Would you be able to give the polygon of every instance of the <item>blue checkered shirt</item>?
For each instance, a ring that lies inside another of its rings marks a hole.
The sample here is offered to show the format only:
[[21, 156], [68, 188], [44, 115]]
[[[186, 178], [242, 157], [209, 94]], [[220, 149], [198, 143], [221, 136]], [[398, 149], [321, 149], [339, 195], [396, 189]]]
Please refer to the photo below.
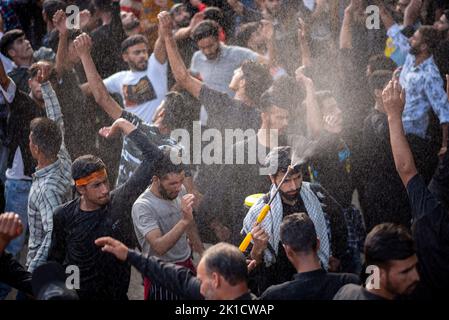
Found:
[[[33, 175], [33, 180], [28, 201], [28, 220], [30, 235], [29, 239], [27, 260], [26, 264], [30, 273], [40, 265], [46, 262], [51, 241], [51, 237], [53, 228], [53, 213], [56, 207], [70, 200], [72, 196], [71, 161], [63, 140], [58, 156], [58, 160], [52, 164], [44, 168], [37, 170]], [[46, 112], [48, 118], [55, 121], [64, 133], [63, 122], [61, 109], [56, 95], [49, 82], [42, 84], [42, 92], [45, 104]]]

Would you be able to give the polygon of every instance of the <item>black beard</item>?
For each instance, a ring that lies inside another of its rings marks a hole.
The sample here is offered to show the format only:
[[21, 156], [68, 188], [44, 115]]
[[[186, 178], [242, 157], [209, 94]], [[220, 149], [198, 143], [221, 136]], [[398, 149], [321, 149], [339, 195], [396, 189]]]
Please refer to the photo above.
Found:
[[160, 185], [159, 188], [159, 192], [162, 198], [168, 200], [172, 200], [176, 199], [178, 195], [177, 195], [174, 197], [170, 196], [166, 190], [165, 188]]
[[138, 27], [139, 27], [140, 23], [138, 20], [135, 20], [130, 23], [126, 25], [123, 25], [123, 29], [128, 32], [133, 30]]
[[301, 187], [300, 187], [296, 190], [296, 194], [295, 195], [291, 195], [287, 194], [280, 190], [279, 191], [280, 195], [281, 193], [281, 197], [282, 197], [288, 201], [292, 201], [297, 200], [301, 189]]
[[418, 49], [411, 47], [409, 51], [409, 53], [415, 56], [419, 54], [420, 53]]
[[190, 23], [190, 19], [185, 19], [181, 21], [176, 23], [177, 24], [179, 28], [183, 28], [188, 27]]

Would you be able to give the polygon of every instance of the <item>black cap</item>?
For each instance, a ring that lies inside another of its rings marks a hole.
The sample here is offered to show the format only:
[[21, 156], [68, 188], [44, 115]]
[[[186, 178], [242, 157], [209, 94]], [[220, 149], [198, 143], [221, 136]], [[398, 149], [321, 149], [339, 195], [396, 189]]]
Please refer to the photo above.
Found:
[[3, 36], [0, 41], [0, 52], [4, 55], [8, 57], [7, 50], [8, 52], [8, 47], [17, 39], [25, 35], [25, 34], [22, 30], [18, 29], [12, 29], [14, 30], [7, 31]]
[[268, 168], [269, 175], [275, 175], [279, 172], [286, 172], [291, 164], [291, 147], [287, 146], [283, 146], [279, 147], [273, 148], [265, 158], [265, 167]]
[[73, 290], [68, 289], [66, 285], [66, 275], [62, 266], [55, 262], [48, 262], [35, 269], [32, 276], [32, 287], [34, 295], [37, 300], [79, 300], [77, 293]]

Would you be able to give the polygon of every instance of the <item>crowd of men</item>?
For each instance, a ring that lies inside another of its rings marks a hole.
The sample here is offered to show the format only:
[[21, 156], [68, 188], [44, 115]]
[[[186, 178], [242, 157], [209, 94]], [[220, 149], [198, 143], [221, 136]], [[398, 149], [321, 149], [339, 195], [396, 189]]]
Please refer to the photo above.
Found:
[[[405, 0], [98, 0], [81, 0], [5, 1], [0, 6], [0, 140], [0, 276], [0, 299], [5, 299], [15, 287], [18, 299], [127, 300], [132, 266], [142, 274], [144, 300], [212, 299], [313, 300], [366, 300], [431, 299], [442, 296], [449, 287], [449, 7], [447, 1]], [[66, 269], [74, 267], [79, 271], [78, 287], [66, 288]], [[247, 235], [251, 236], [250, 247], [238, 246]], [[269, 206], [269, 212], [262, 221], [259, 214]], [[73, 19], [70, 4], [78, 8]]]

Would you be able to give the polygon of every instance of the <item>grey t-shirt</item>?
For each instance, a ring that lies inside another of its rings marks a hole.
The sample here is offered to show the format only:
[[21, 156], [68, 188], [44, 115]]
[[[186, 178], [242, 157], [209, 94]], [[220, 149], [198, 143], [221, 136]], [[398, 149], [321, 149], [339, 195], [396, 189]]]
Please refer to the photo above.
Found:
[[204, 83], [208, 85], [211, 88], [226, 93], [230, 96], [234, 96], [234, 92], [229, 87], [229, 83], [231, 82], [235, 69], [239, 68], [243, 62], [243, 61], [248, 60], [256, 61], [259, 55], [249, 49], [236, 46], [227, 46], [221, 43], [220, 48], [221, 52], [217, 58], [213, 60], [209, 60], [201, 51], [198, 51], [193, 55], [190, 68], [193, 73], [199, 74]]
[[[145, 237], [152, 230], [159, 229], [163, 235], [167, 233], [182, 219], [181, 206], [181, 198], [185, 193], [184, 188], [175, 200], [167, 200], [156, 197], [148, 188], [136, 201], [133, 206], [132, 213], [132, 217], [135, 231], [143, 253], [149, 255], [157, 255], [151, 250], [151, 246]], [[186, 233], [184, 233], [172, 248], [166, 252], [163, 256], [159, 256], [162, 260], [175, 263], [187, 260], [191, 254], [190, 246], [188, 245]]]

